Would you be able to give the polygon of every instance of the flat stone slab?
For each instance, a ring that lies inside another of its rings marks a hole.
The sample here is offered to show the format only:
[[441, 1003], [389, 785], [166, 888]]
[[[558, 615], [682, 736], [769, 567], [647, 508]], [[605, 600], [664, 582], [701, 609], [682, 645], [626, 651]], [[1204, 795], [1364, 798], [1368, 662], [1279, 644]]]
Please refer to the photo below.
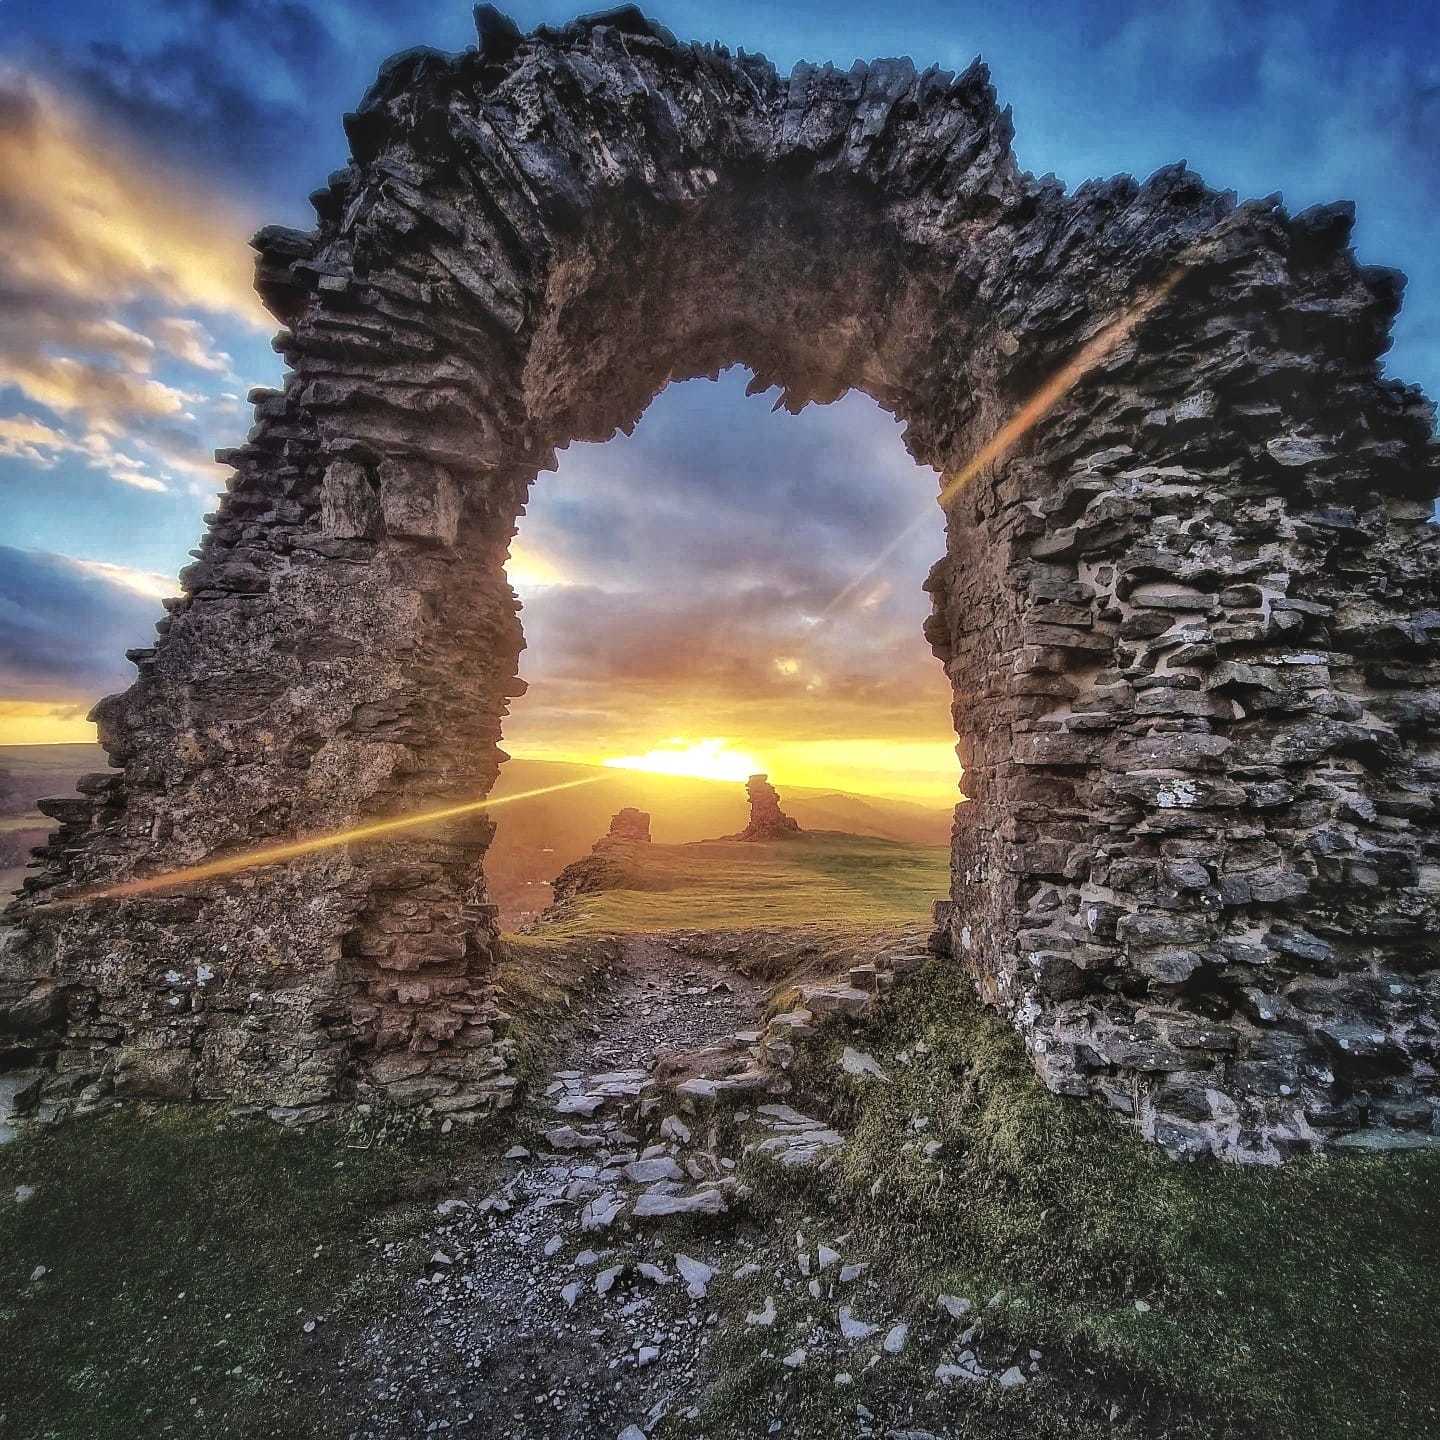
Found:
[[611, 1142], [606, 1136], [583, 1133], [569, 1126], [559, 1126], [546, 1131], [546, 1141], [555, 1150], [568, 1150], [593, 1149], [606, 1146]]
[[554, 1107], [554, 1112], [559, 1115], [578, 1115], [589, 1118], [604, 1106], [605, 1097], [597, 1095], [578, 1094], [562, 1097]]
[[683, 1181], [684, 1173], [676, 1162], [668, 1157], [655, 1157], [635, 1161], [625, 1166], [623, 1172], [625, 1178], [633, 1183], [647, 1185], [662, 1181]]
[[649, 1191], [641, 1195], [635, 1203], [632, 1213], [635, 1219], [660, 1218], [677, 1215], [704, 1215], [717, 1216], [725, 1213], [727, 1209], [726, 1197], [718, 1190], [711, 1189], [693, 1192], [689, 1195], [668, 1194]]

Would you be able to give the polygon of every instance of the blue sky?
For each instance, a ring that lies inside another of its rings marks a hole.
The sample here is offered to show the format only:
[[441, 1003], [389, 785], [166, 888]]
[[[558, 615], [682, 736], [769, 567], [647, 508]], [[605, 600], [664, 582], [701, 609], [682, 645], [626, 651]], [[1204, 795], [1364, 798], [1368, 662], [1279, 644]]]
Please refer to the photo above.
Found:
[[[472, 42], [470, 6], [454, 0], [341, 0], [327, 5], [278, 0], [6, 0], [0, 61], [0, 547], [0, 700], [80, 704], [129, 678], [114, 644], [119, 631], [144, 644], [163, 584], [184, 562], [222, 475], [206, 456], [246, 432], [245, 389], [280, 378], [267, 323], [247, 295], [247, 233], [262, 222], [310, 223], [306, 195], [346, 158], [341, 122], [389, 53], [420, 43], [456, 50]], [[646, 8], [679, 35], [762, 51], [778, 64], [898, 55], [959, 70], [982, 54], [1014, 115], [1020, 163], [1069, 183], [1186, 160], [1212, 184], [1247, 196], [1281, 192], [1292, 209], [1341, 197], [1356, 200], [1361, 259], [1405, 269], [1411, 282], [1388, 368], [1440, 395], [1440, 145], [1440, 51], [1435, 0], [1261, 4], [1222, 0], [1048, 0], [1004, 5], [664, 2]], [[633, 630], [662, 625], [665, 566], [647, 593], [612, 537], [667, 514], [665, 547], [688, 566], [699, 603], [758, 589], [739, 557], [802, 525], [825, 557], [813, 576], [783, 572], [781, 607], [862, 567], [878, 527], [902, 523], [934, 481], [906, 469], [890, 420], [859, 396], [817, 417], [761, 423], [768, 406], [741, 400], [739, 382], [667, 391], [623, 454], [630, 485], [604, 479], [610, 462], [577, 450], [539, 492], [519, 538], [540, 569], [590, 589]], [[893, 597], [877, 608], [925, 694], [933, 666], [917, 635], [925, 604], [914, 588], [938, 548], [938, 524], [906, 558]], [[532, 587], [529, 678], [575, 684], [580, 658], [546, 617], [558, 602]], [[521, 27], [571, 18], [574, 7], [548, 3], [510, 6]], [[772, 625], [754, 624], [754, 645], [775, 650], [786, 624], [778, 609]], [[544, 704], [527, 700], [514, 722], [548, 734]], [[68, 630], [77, 652], [59, 658], [36, 639]], [[828, 679], [864, 688], [879, 672], [862, 664]], [[703, 506], [692, 483], [704, 455], [712, 468]], [[943, 705], [916, 733], [944, 735]], [[103, 629], [80, 620], [97, 606], [112, 618]]]

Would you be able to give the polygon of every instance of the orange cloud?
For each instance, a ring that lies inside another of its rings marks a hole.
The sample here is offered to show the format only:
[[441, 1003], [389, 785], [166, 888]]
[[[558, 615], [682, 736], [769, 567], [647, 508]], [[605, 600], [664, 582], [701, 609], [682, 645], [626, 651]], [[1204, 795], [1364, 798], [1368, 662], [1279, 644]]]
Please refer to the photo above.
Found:
[[85, 718], [90, 705], [58, 701], [28, 701], [0, 699], [0, 745], [26, 745], [72, 743], [95, 743], [97, 728]]
[[179, 390], [142, 376], [66, 356], [6, 354], [0, 350], [0, 384], [12, 384], [32, 401], [58, 413], [80, 412], [101, 433], [117, 431], [125, 421], [140, 418], [159, 419], [183, 416], [192, 398]]

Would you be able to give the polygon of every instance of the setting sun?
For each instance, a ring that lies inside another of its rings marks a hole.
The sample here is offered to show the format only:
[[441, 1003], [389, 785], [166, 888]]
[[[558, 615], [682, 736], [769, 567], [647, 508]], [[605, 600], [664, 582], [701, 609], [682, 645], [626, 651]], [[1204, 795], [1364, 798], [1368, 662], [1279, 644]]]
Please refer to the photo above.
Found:
[[731, 750], [724, 738], [708, 738], [694, 742], [678, 737], [642, 755], [608, 758], [602, 762], [606, 767], [628, 769], [722, 781], [742, 781], [763, 768], [760, 762], [749, 752]]

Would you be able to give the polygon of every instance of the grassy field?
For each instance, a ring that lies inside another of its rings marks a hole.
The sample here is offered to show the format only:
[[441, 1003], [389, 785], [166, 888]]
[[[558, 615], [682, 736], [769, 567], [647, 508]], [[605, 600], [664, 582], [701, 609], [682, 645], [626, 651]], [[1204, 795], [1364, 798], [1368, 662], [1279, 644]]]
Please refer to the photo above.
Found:
[[[0, 1150], [0, 1435], [50, 1440], [173, 1434], [249, 1437], [309, 1433], [298, 1421], [310, 1408], [290, 1369], [308, 1321], [336, 1322], [345, 1310], [348, 1281], [369, 1236], [435, 1162], [418, 1136], [402, 1148], [350, 1149], [342, 1132], [289, 1133], [263, 1120], [229, 1124], [206, 1112], [176, 1108], [146, 1117], [131, 1113], [92, 1118]], [[20, 1184], [36, 1191], [23, 1205], [11, 1198]]]
[[[212, 1436], [233, 1440], [332, 1435], [327, 1393], [337, 1345], [391, 1296], [371, 1296], [366, 1277], [376, 1244], [407, 1243], [432, 1216], [435, 1196], [486, 1181], [507, 1143], [504, 1116], [481, 1130], [447, 1139], [406, 1125], [323, 1126], [289, 1131], [267, 1120], [228, 1118], [222, 1110], [172, 1106], [100, 1114], [0, 1146], [0, 1436], [7, 1440], [146, 1440], [159, 1435]], [[519, 1076], [528, 1083], [555, 1037], [562, 1036], [617, 947], [599, 939], [560, 946], [520, 939], [509, 945], [497, 980], [516, 1016]]]
[[[846, 1235], [845, 1258], [869, 1260], [883, 1287], [876, 1312], [923, 1321], [944, 1291], [981, 1305], [987, 1331], [1041, 1351], [1045, 1385], [968, 1392], [963, 1425], [924, 1413], [935, 1359], [920, 1347], [858, 1374], [843, 1400], [847, 1434], [856, 1402], [890, 1415], [915, 1402], [917, 1427], [973, 1440], [1424, 1440], [1440, 1433], [1440, 1152], [1308, 1159], [1274, 1170], [1172, 1162], [1099, 1107], [1051, 1096], [1036, 1079], [1015, 1032], [979, 1005], [958, 966], [937, 960], [896, 987], [862, 1031], [826, 1026], [800, 1048], [792, 1075], [796, 1105], [832, 1115], [849, 1137], [833, 1169], [808, 1176], [747, 1157], [747, 1235], [776, 1237], [755, 1303], [778, 1265], [793, 1263], [793, 1233]], [[439, 1192], [495, 1165], [506, 1131], [441, 1140], [401, 1127], [380, 1137], [324, 1128], [302, 1134], [188, 1109], [104, 1115], [0, 1147], [0, 1435], [50, 1440], [161, 1435], [326, 1436], [335, 1349], [389, 1297], [366, 1292], [367, 1258], [377, 1243], [408, 1243]], [[857, 931], [910, 935], [945, 882], [945, 851], [814, 834], [782, 845], [651, 846], [614, 857], [621, 888], [581, 897], [569, 918], [512, 939], [499, 983], [516, 1020], [523, 1076], [586, 1010], [585, 994], [617, 953], [610, 930], [710, 930], [724, 955], [775, 980], [854, 962]], [[720, 1329], [724, 1371], [703, 1418], [711, 1440], [763, 1435], [783, 1394], [786, 1434], [809, 1440], [836, 1434], [836, 1392], [828, 1369], [782, 1370], [774, 1345], [738, 1323]], [[857, 1082], [837, 1064], [845, 1044], [871, 1052], [891, 1082]]]
[[[870, 1261], [884, 1288], [877, 1312], [917, 1319], [932, 1313], [937, 1292], [966, 1295], [984, 1308], [987, 1329], [1041, 1350], [1048, 1386], [969, 1395], [964, 1426], [933, 1424], [941, 1433], [1000, 1440], [1239, 1440], [1426, 1440], [1440, 1432], [1440, 1154], [1297, 1162], [1277, 1171], [1172, 1163], [1098, 1108], [1049, 1096], [1034, 1078], [1015, 1034], [976, 1005], [960, 973], [939, 961], [902, 984], [862, 1033], [824, 1029], [799, 1053], [795, 1103], [825, 1106], [851, 1135], [835, 1170], [808, 1177], [746, 1159], [749, 1233], [775, 1235], [779, 1265], [795, 1231], [847, 1235], [845, 1257]], [[508, 1141], [503, 1131], [446, 1142], [402, 1129], [380, 1144], [338, 1128], [298, 1133], [191, 1109], [98, 1116], [0, 1149], [0, 1435], [40, 1440], [170, 1435], [327, 1436], [336, 1350], [389, 1296], [367, 1290], [367, 1261], [377, 1244], [410, 1244], [438, 1194], [486, 1172]], [[784, 1389], [785, 1433], [812, 1440], [835, 1433], [835, 1390], [823, 1366], [791, 1375], [753, 1332], [737, 1324], [722, 1331], [723, 1378], [703, 1417], [712, 1440], [765, 1433], [778, 1385]], [[522, 1025], [523, 1044], [537, 1055], [613, 952], [597, 940], [578, 962], [570, 948], [544, 937], [519, 940], [503, 978], [516, 1004], [537, 1008]], [[844, 1401], [890, 1412], [935, 1390], [920, 1347], [856, 1378]], [[843, 1044], [862, 1045], [888, 1069], [893, 1084], [861, 1084], [842, 1075], [836, 1059]], [[924, 1160], [911, 1122], [923, 1117], [942, 1155]]]
[[894, 925], [928, 919], [931, 902], [949, 894], [949, 853], [946, 847], [914, 845], [830, 832], [810, 832], [789, 840], [766, 843], [704, 842], [684, 846], [643, 845], [610, 852], [604, 859], [606, 889], [579, 897], [560, 920], [544, 923], [544, 932], [560, 936], [613, 932], [652, 932], [685, 929], [731, 930], [788, 928], [819, 923], [836, 930]]

